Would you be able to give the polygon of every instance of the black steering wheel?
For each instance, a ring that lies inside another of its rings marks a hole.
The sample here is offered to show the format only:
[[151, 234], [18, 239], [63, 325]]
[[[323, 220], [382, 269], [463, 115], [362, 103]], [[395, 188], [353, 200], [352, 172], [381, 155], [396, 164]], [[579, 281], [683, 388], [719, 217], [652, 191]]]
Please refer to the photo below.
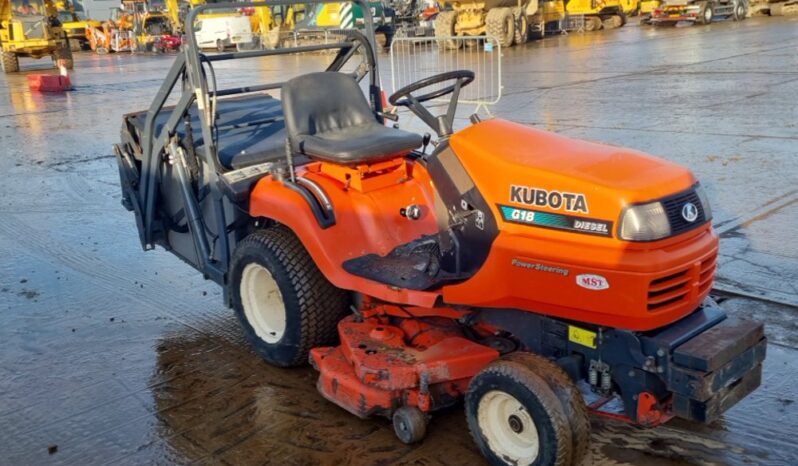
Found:
[[[390, 105], [406, 107], [410, 110], [437, 132], [440, 138], [451, 134], [453, 121], [459, 95], [461, 89], [475, 80], [475, 73], [469, 70], [457, 70], [438, 74], [428, 77], [406, 86], [398, 90], [389, 97]], [[448, 94], [453, 94], [449, 103], [447, 113], [443, 115], [433, 116], [422, 103]], [[421, 89], [449, 81], [455, 81], [450, 85], [416, 97], [413, 93]]]
[[[418, 103], [420, 103], [434, 99], [453, 92], [457, 87], [461, 88], [473, 82], [475, 75], [471, 70], [456, 70], [431, 76], [410, 84], [400, 89], [390, 96], [389, 101], [392, 105], [409, 107], [413, 104], [412, 97]], [[457, 80], [451, 85], [420, 96], [412, 96], [414, 92], [429, 86], [452, 80]]]

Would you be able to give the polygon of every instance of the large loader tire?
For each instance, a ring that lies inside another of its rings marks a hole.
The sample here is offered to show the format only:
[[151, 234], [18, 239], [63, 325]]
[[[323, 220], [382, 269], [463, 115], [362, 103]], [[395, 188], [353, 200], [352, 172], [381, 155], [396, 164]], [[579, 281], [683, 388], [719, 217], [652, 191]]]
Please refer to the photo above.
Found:
[[590, 32], [597, 31], [603, 28], [603, 24], [601, 18], [597, 16], [588, 16], [584, 18], [585, 32]]
[[588, 409], [581, 392], [573, 381], [560, 366], [547, 359], [535, 354], [520, 351], [506, 355], [503, 359], [520, 363], [532, 369], [548, 383], [561, 403], [570, 424], [573, 444], [572, 464], [576, 466], [592, 464], [589, 448], [591, 427]]
[[602, 24], [603, 28], [608, 30], [622, 27], [625, 23], [625, 16], [617, 15], [610, 15], [602, 20]]
[[494, 8], [488, 11], [485, 19], [487, 34], [494, 37], [501, 47], [506, 48], [512, 46], [515, 36], [515, 20], [511, 8]]
[[[455, 36], [456, 12], [452, 11], [442, 11], [437, 16], [434, 23], [434, 34], [436, 38], [446, 38]], [[439, 47], [448, 50], [454, 50], [460, 48], [462, 41], [451, 39], [438, 39]]]
[[307, 364], [310, 349], [335, 343], [337, 335], [337, 324], [348, 312], [349, 300], [346, 292], [333, 286], [320, 271], [298, 238], [287, 228], [279, 226], [253, 232], [238, 244], [233, 257], [230, 270], [230, 291], [234, 308], [246, 336], [256, 353], [270, 363], [282, 367], [290, 367]]
[[465, 398], [465, 409], [469, 429], [476, 444], [491, 465], [518, 464], [544, 466], [564, 466], [572, 464], [573, 452], [572, 428], [565, 409], [548, 380], [538, 373], [538, 368], [508, 358], [496, 360], [480, 372], [471, 380]]
[[525, 10], [522, 8], [515, 8], [514, 10], [515, 26], [514, 43], [518, 45], [524, 44], [528, 41], [529, 37], [529, 28], [528, 21]]
[[18, 56], [14, 53], [9, 52], [5, 51], [0, 51], [0, 57], [2, 61], [2, 69], [5, 74], [14, 73], [19, 71], [19, 65]]

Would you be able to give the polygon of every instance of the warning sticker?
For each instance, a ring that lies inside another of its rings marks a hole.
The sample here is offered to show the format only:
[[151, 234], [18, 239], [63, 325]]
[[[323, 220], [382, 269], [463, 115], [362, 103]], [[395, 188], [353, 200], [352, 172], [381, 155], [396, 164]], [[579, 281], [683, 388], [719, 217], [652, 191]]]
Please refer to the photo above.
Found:
[[568, 326], [568, 337], [569, 341], [584, 346], [594, 349], [596, 348], [596, 338], [597, 334], [594, 332], [573, 326]]

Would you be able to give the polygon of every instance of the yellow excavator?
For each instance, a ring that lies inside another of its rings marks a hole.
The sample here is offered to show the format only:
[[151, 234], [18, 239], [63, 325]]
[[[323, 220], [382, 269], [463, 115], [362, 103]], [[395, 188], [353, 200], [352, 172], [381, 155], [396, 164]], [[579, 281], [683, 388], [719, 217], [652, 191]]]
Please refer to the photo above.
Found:
[[72, 54], [68, 44], [68, 40], [59, 20], [55, 6], [50, 0], [0, 0], [0, 59], [4, 73], [19, 72], [19, 57], [27, 57], [36, 58], [51, 57], [57, 65], [60, 61], [67, 69], [72, 69], [73, 65]]

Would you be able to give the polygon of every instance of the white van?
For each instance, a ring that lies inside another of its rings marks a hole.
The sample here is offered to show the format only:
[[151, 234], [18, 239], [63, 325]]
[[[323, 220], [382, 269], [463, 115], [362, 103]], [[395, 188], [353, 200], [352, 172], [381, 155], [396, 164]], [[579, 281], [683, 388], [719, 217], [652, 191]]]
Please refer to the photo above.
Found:
[[227, 47], [235, 46], [237, 47], [250, 45], [253, 40], [253, 36], [250, 19], [246, 16], [240, 15], [239, 16], [201, 17], [195, 24], [194, 30], [198, 45], [201, 49], [215, 48], [220, 52], [224, 51]]

